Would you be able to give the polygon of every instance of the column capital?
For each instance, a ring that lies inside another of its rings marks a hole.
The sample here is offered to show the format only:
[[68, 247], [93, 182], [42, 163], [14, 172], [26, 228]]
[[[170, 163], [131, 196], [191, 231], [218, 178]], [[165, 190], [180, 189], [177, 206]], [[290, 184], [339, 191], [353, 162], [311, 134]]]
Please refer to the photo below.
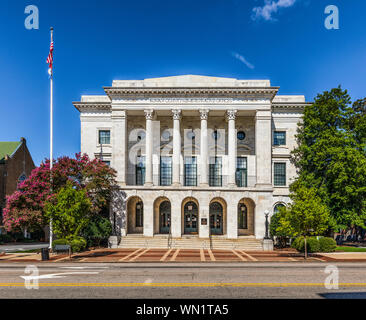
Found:
[[154, 112], [155, 111], [151, 109], [147, 109], [145, 110], [144, 111], [146, 120], [153, 120]]
[[200, 119], [202, 120], [206, 120], [208, 119], [208, 115], [209, 111], [208, 109], [200, 109], [199, 111], [200, 115]]
[[235, 120], [236, 118], [237, 110], [233, 109], [234, 110], [227, 110], [226, 113], [226, 119], [229, 120]]
[[181, 118], [181, 109], [172, 109], [173, 116], [173, 120], [180, 120]]

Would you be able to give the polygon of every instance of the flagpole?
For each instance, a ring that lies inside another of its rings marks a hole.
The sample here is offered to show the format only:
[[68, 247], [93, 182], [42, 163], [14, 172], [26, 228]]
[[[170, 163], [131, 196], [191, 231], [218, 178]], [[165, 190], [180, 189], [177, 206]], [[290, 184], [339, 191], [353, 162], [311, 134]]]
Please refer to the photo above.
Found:
[[[53, 160], [53, 67], [52, 65], [50, 76], [50, 181], [51, 185], [50, 188], [52, 194], [52, 188], [53, 180], [52, 176]], [[50, 250], [52, 248], [53, 236], [53, 232], [52, 217], [50, 220], [50, 229], [49, 246]], [[53, 43], [53, 27], [50, 28], [51, 44]]]

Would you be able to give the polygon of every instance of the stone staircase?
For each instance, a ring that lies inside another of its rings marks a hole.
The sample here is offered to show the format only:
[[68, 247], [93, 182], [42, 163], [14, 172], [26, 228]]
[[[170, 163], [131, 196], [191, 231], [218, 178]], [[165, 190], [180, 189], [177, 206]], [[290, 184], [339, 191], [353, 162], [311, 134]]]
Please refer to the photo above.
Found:
[[212, 236], [211, 245], [210, 244], [210, 239], [199, 238], [196, 236], [191, 236], [185, 235], [180, 238], [169, 238], [168, 235], [156, 235], [152, 237], [145, 237], [141, 235], [136, 235], [132, 234], [121, 238], [118, 248], [162, 248], [199, 249], [217, 249], [228, 250], [237, 249], [249, 251], [263, 251], [263, 245], [262, 240], [258, 240], [253, 236], [242, 236], [237, 239], [228, 239], [224, 236]]

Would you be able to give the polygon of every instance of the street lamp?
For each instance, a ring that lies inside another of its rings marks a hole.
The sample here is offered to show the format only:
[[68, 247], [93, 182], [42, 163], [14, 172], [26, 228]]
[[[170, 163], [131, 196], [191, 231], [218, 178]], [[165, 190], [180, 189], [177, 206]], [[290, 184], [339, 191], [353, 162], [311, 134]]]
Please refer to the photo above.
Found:
[[264, 212], [266, 220], [265, 221], [265, 235], [264, 239], [268, 240], [269, 238], [270, 240], [269, 233], [269, 224], [268, 220], [269, 212], [270, 211], [266, 210]]

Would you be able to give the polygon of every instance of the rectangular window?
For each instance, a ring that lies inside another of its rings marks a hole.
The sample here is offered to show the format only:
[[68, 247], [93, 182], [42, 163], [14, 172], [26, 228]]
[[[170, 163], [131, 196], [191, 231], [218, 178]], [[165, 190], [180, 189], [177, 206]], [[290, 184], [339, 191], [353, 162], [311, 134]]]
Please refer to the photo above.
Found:
[[185, 157], [184, 162], [184, 185], [187, 186], [197, 186], [197, 164], [196, 157]]
[[110, 166], [110, 161], [108, 160], [103, 160], [102, 162], [109, 166]]
[[160, 158], [160, 185], [163, 186], [168, 186], [172, 184], [172, 158], [167, 156], [164, 156]]
[[215, 157], [211, 158], [209, 166], [209, 185], [212, 186], [222, 186], [222, 158], [220, 157]]
[[237, 157], [236, 174], [236, 185], [239, 187], [247, 187], [247, 158], [245, 157]]
[[286, 163], [274, 163], [274, 185], [277, 186], [286, 186]]
[[274, 137], [273, 135], [274, 140], [273, 143], [275, 146], [286, 145], [286, 132], [284, 131], [274, 131]]
[[145, 183], [145, 157], [143, 156], [139, 156], [137, 157], [136, 170], [136, 185], [144, 185]]
[[110, 144], [110, 130], [99, 130], [99, 144]]

